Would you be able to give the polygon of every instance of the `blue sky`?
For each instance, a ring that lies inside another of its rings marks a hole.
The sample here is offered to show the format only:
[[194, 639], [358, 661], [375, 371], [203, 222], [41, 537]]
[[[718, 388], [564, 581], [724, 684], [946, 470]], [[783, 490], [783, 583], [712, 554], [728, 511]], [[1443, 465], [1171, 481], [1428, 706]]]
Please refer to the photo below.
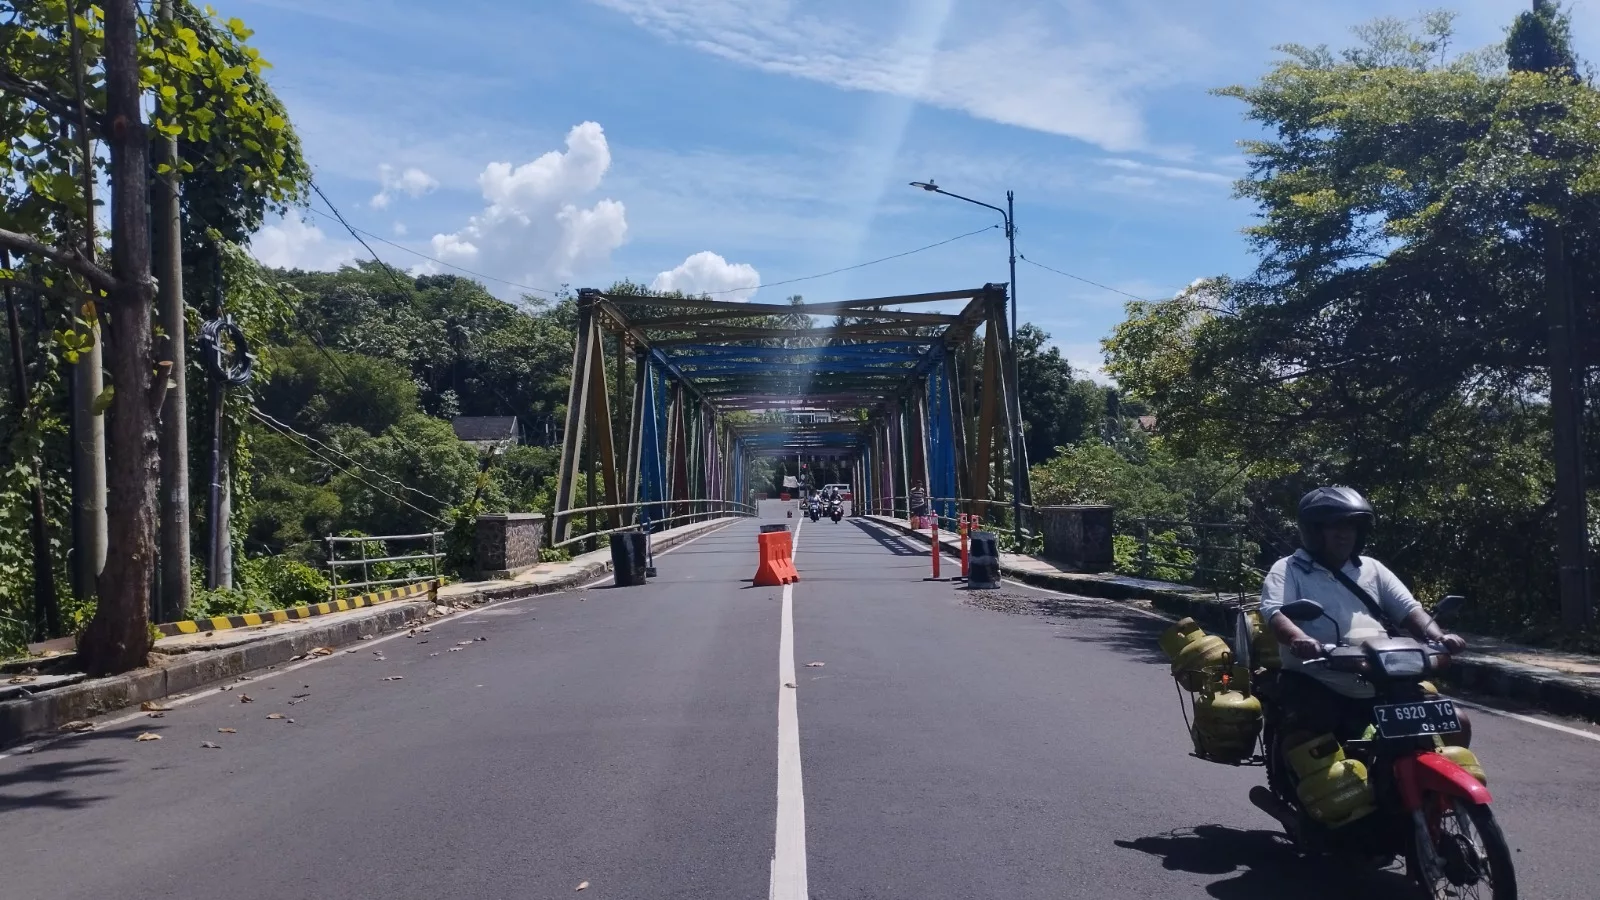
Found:
[[[1208, 95], [1206, 89], [1259, 77], [1282, 42], [1346, 44], [1350, 27], [1379, 15], [1416, 16], [1430, 4], [1369, 0], [1348, 2], [1128, 0], [455, 0], [211, 0], [222, 14], [248, 22], [325, 191], [352, 223], [394, 243], [483, 274], [530, 287], [605, 286], [619, 278], [690, 290], [726, 291], [813, 275], [940, 242], [999, 220], [990, 211], [906, 186], [930, 177], [949, 190], [1002, 206], [1007, 188], [1017, 193], [1018, 252], [1039, 263], [1143, 297], [1169, 296], [1200, 276], [1247, 273], [1254, 263], [1241, 233], [1254, 211], [1230, 193], [1244, 166], [1236, 142], [1253, 134], [1237, 102]], [[822, 300], [974, 287], [1007, 280], [1004, 236], [995, 229], [932, 250], [833, 276], [755, 292], [770, 302], [794, 293]], [[1019, 262], [1020, 316], [1045, 328], [1077, 367], [1093, 372], [1100, 364], [1098, 342], [1121, 318], [1126, 297]], [[256, 255], [273, 264], [327, 269], [365, 254], [319, 204], [258, 234]], [[1478, 0], [1458, 5], [1458, 43], [1465, 49], [1498, 40], [1523, 0]], [[1595, 59], [1600, 14], [1583, 5], [1574, 11], [1580, 52]], [[380, 256], [399, 267], [449, 271], [395, 247], [373, 242]], [[522, 292], [501, 280], [484, 282], [501, 297]]]

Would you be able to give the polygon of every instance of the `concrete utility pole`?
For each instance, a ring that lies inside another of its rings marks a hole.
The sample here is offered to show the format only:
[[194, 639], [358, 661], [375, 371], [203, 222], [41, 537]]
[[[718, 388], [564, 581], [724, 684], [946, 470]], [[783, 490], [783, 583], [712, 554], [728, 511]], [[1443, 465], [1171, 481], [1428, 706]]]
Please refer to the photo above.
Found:
[[[180, 620], [190, 602], [190, 511], [186, 374], [186, 323], [182, 263], [182, 231], [178, 170], [179, 156], [177, 139], [157, 134], [155, 152], [159, 172], [154, 182], [152, 216], [159, 252], [154, 266], [159, 285], [159, 320], [166, 336], [162, 358], [172, 362], [160, 429], [160, 523], [161, 595], [159, 600], [158, 621]], [[166, 23], [173, 19], [173, 0], [160, 0], [158, 18]]]
[[[94, 316], [85, 316], [93, 345], [80, 353], [73, 369], [72, 427], [73, 439], [73, 592], [80, 600], [98, 595], [97, 581], [105, 565], [107, 552], [107, 485], [105, 419], [93, 409], [104, 388], [102, 335], [97, 309]], [[96, 260], [95, 184], [93, 148], [85, 100], [85, 69], [82, 51], [82, 37], [73, 16], [69, 16], [71, 58], [75, 96], [75, 130], [79, 148], [79, 173], [85, 208], [82, 254], [91, 262]]]

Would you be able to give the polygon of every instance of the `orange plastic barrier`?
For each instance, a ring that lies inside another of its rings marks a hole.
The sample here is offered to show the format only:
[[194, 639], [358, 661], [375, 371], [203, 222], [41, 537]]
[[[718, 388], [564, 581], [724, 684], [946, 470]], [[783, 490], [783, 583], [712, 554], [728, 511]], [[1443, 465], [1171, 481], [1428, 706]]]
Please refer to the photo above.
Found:
[[777, 533], [780, 539], [779, 543], [781, 547], [781, 566], [789, 583], [797, 582], [800, 578], [793, 562], [793, 533], [786, 530]]
[[792, 562], [792, 544], [789, 531], [784, 531], [763, 533], [758, 536], [758, 543], [760, 558], [758, 569], [753, 580], [756, 586], [778, 586], [791, 583], [799, 579]]

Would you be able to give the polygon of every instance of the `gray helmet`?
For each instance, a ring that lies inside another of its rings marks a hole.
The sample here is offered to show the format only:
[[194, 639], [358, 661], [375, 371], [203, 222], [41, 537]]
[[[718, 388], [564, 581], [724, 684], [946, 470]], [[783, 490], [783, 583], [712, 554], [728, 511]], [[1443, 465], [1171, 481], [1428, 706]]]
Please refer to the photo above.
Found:
[[1357, 526], [1357, 540], [1354, 554], [1359, 555], [1366, 543], [1375, 522], [1375, 513], [1370, 503], [1353, 488], [1338, 486], [1316, 488], [1305, 495], [1298, 504], [1297, 523], [1302, 543], [1309, 552], [1316, 553], [1322, 548], [1322, 526], [1334, 522], [1354, 520]]

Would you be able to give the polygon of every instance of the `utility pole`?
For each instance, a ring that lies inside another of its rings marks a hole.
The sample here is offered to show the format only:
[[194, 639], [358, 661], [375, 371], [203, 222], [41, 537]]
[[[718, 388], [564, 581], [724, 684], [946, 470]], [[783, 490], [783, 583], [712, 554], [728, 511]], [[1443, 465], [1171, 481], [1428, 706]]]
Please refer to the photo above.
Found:
[[[1551, 406], [1560, 605], [1564, 626], [1585, 628], [1592, 620], [1592, 582], [1588, 559], [1588, 514], [1584, 465], [1584, 367], [1577, 333], [1578, 319], [1563, 225], [1559, 218], [1547, 218], [1541, 226], [1547, 308]], [[1555, 46], [1549, 27], [1557, 12], [1547, 0], [1533, 0], [1531, 12], [1520, 15], [1508, 42], [1511, 69], [1557, 76], [1571, 75], [1572, 61], [1569, 48]], [[1559, 217], [1568, 210], [1566, 185], [1557, 185], [1548, 204]], [[1560, 109], [1553, 114], [1564, 117], [1568, 110]], [[1535, 152], [1548, 152], [1535, 143]]]
[[[160, 429], [160, 555], [162, 593], [159, 600], [158, 621], [180, 620], [190, 603], [190, 516], [186, 373], [186, 319], [182, 265], [182, 235], [178, 172], [179, 156], [176, 138], [157, 133], [155, 151], [158, 173], [154, 181], [153, 224], [159, 252], [154, 267], [159, 286], [159, 320], [166, 336], [162, 358], [172, 362]], [[164, 24], [173, 20], [173, 0], [160, 0], [157, 17]]]
[[[102, 334], [98, 308], [90, 315], [84, 315], [92, 345], [80, 352], [72, 372], [73, 538], [73, 594], [81, 600], [98, 595], [98, 578], [105, 566], [107, 551], [107, 492], [105, 418], [93, 408], [104, 388]], [[76, 121], [74, 125], [79, 151], [79, 174], [85, 207], [82, 251], [86, 261], [96, 261], [95, 182], [92, 135], [88, 125], [82, 38], [74, 15], [69, 15], [71, 65], [73, 69]]]

